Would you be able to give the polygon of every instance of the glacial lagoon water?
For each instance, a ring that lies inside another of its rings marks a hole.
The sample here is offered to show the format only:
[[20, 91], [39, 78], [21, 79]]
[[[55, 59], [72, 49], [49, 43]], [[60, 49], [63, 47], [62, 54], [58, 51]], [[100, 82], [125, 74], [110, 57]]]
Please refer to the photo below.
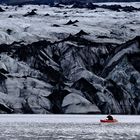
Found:
[[99, 120], [105, 118], [105, 115], [0, 115], [0, 140], [101, 140], [99, 139], [108, 140], [140, 140], [140, 116], [135, 116], [117, 115], [113, 116], [120, 121], [118, 123], [108, 124], [100, 123]]

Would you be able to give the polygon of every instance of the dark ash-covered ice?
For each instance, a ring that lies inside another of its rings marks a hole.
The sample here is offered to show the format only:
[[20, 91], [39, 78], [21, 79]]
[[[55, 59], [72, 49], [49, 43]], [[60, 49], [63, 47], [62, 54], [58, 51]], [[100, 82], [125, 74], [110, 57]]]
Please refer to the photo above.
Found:
[[19, 43], [15, 42], [9, 45], [4, 44], [0, 45], [0, 113], [44, 113], [42, 114], [50, 113], [93, 113], [91, 114], [100, 113], [129, 114], [140, 114], [140, 63], [139, 65], [140, 57], [140, 37], [137, 37], [121, 45], [110, 43], [97, 43], [87, 40], [81, 36], [71, 35], [69, 37], [57, 42], [40, 41], [29, 44]]

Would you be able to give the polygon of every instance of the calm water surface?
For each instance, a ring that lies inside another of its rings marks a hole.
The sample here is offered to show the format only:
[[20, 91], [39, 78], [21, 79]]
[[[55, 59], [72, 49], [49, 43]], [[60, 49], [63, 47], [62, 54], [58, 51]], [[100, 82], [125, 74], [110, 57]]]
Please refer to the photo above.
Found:
[[102, 139], [107, 140], [125, 140], [123, 139], [129, 140], [127, 139], [134, 140], [140, 140], [140, 116], [115, 116], [119, 121], [118, 123], [110, 124], [104, 124], [99, 122], [100, 118], [101, 119], [106, 117], [102, 115], [0, 115], [0, 140], [54, 140], [73, 140], [71, 139], [78, 140], [98, 140]]

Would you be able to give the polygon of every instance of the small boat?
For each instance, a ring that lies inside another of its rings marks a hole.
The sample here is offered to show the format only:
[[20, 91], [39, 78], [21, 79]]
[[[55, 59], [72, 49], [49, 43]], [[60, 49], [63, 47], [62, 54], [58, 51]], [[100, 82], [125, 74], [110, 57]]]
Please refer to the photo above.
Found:
[[100, 122], [105, 123], [112, 123], [119, 122], [115, 119], [111, 120], [105, 119], [104, 120], [100, 120]]

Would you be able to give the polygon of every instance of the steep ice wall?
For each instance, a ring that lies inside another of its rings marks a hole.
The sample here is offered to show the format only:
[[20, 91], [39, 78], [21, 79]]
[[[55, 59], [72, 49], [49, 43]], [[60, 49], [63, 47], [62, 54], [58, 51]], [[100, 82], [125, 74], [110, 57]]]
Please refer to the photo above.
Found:
[[139, 62], [140, 46], [140, 37], [137, 37], [121, 45], [109, 43], [96, 43], [88, 40], [82, 37], [70, 35], [68, 38], [54, 43], [47, 41], [39, 41], [27, 45], [19, 42], [8, 45], [1, 45], [0, 73], [1, 78], [0, 89], [1, 95], [0, 99], [1, 99], [0, 105], [1, 113], [52, 113], [104, 113], [127, 114], [140, 114], [140, 96], [139, 92], [140, 84], [139, 74], [140, 70]]

